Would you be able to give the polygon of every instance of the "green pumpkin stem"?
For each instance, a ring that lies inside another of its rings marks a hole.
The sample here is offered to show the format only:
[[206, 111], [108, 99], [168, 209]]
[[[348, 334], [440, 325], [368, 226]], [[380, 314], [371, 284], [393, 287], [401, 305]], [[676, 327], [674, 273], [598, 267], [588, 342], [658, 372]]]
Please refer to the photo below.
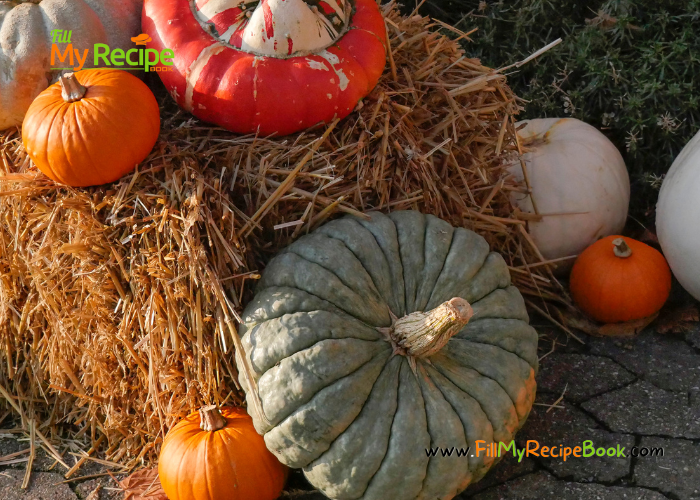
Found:
[[410, 358], [426, 358], [440, 351], [454, 335], [458, 333], [469, 321], [475, 312], [467, 301], [459, 297], [455, 297], [428, 312], [415, 312], [396, 320], [392, 327], [379, 330], [388, 335], [396, 351]]
[[59, 79], [62, 90], [62, 96], [65, 102], [70, 103], [81, 100], [85, 95], [88, 89], [79, 83], [74, 73], [67, 73], [60, 76]]
[[612, 241], [614, 247], [613, 250], [616, 257], [623, 258], [627, 258], [632, 255], [632, 251], [623, 238], [617, 238]]
[[199, 411], [200, 419], [200, 428], [207, 432], [215, 432], [226, 427], [227, 422], [216, 405], [210, 405], [201, 408]]

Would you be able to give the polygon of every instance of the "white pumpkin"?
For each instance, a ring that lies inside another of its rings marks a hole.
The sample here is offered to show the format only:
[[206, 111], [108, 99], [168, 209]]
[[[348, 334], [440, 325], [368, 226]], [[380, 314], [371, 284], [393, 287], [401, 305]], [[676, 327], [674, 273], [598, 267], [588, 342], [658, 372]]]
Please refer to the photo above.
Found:
[[[346, 29], [351, 6], [342, 1], [328, 0], [327, 4], [334, 16], [330, 16], [316, 6], [307, 4], [304, 0], [267, 0], [259, 3], [252, 14], [248, 25], [243, 29], [241, 50], [272, 56], [291, 56], [290, 46], [296, 55], [318, 51], [332, 45]], [[327, 18], [336, 19], [336, 25]], [[308, 29], [313, 26], [317, 29]]]
[[[21, 124], [27, 109], [37, 95], [57, 80], [60, 71], [51, 71], [52, 30], [72, 30], [71, 42], [74, 48], [80, 51], [81, 57], [85, 49], [89, 49], [85, 68], [92, 67], [93, 57], [93, 47], [95, 43], [106, 43], [112, 48], [130, 49], [134, 47], [130, 39], [140, 33], [142, 0], [45, 0], [38, 2], [24, 2], [0, 1], [0, 130]], [[59, 44], [62, 54], [65, 50], [65, 45]], [[57, 58], [56, 64], [64, 66]]]
[[[624, 161], [616, 147], [596, 128], [579, 120], [571, 118], [549, 118], [521, 121], [515, 126], [526, 125], [517, 133], [526, 151], [523, 156], [533, 197], [524, 193], [512, 192], [511, 201], [523, 212], [534, 213], [532, 197], [542, 220], [529, 222], [529, 232], [545, 259], [558, 259], [578, 254], [591, 244], [603, 237], [620, 232], [625, 225], [630, 197], [630, 180]], [[522, 168], [519, 162], [510, 167], [510, 171], [520, 183], [524, 180]], [[574, 264], [573, 259], [559, 263], [559, 270], [568, 270]]]
[[657, 205], [656, 218], [657, 237], [672, 271], [680, 283], [691, 295], [700, 300], [700, 231], [697, 226], [700, 219], [700, 134], [699, 132], [684, 148], [672, 164], [662, 184]]

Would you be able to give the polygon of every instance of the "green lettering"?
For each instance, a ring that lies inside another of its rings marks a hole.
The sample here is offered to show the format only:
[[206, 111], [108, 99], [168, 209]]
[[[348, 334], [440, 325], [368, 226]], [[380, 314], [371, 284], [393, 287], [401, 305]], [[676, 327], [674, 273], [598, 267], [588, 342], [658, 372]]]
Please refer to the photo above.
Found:
[[160, 54], [160, 60], [163, 65], [167, 66], [171, 66], [173, 65], [174, 51], [171, 49], [164, 49]]
[[616, 457], [619, 457], [626, 458], [625, 449], [625, 447], [622, 447], [622, 449], [618, 443], [617, 448], [617, 453]]
[[583, 442], [583, 457], [587, 457], [585, 458], [592, 457], [595, 453], [595, 449], [593, 446], [593, 442], [589, 440]]
[[518, 456], [518, 462], [521, 462], [525, 453], [525, 449], [521, 448], [522, 449], [517, 450]]
[[139, 49], [131, 49], [126, 52], [126, 60], [128, 64], [134, 66], [136, 66], [140, 63], [137, 61], [133, 61], [131, 57], [132, 53], [139, 53]]
[[[146, 49], [146, 54], [145, 71], [149, 73], [149, 68], [158, 64], [159, 62], [159, 54], [157, 50], [153, 49]], [[151, 60], [151, 56], [155, 56], [155, 59]]]
[[122, 49], [116, 48], [118, 49], [114, 49], [111, 53], [110, 58], [112, 65], [119, 66], [123, 66], [124, 64], [125, 53]]
[[502, 449], [505, 449], [505, 451], [509, 451], [512, 447], [512, 451], [514, 458], [516, 455], [516, 448], [514, 440], [511, 440], [510, 444], [506, 445], [505, 443], [501, 442], [499, 442], [498, 447], [498, 457], [502, 457], [501, 456]]
[[[109, 66], [110, 64], [107, 58], [109, 54], [110, 50], [109, 45], [103, 44], [98, 43], [94, 45], [94, 66], [96, 67], [100, 65], [99, 59], [101, 58], [103, 61], [103, 65]], [[101, 49], [105, 49], [103, 53], [99, 53]]]

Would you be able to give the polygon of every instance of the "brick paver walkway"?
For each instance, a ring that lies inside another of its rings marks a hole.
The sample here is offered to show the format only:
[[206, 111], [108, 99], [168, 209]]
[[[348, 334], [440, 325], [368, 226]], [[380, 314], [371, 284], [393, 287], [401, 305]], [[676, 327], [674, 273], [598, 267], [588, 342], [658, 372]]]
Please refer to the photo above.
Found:
[[[588, 500], [626, 500], [647, 499], [700, 500], [700, 324], [695, 331], [684, 335], [661, 335], [650, 329], [632, 339], [601, 339], [586, 337], [586, 345], [569, 342], [542, 360], [538, 384], [537, 404], [553, 404], [567, 387], [563, 401], [547, 413], [547, 406], [535, 406], [526, 424], [515, 439], [519, 446], [524, 446], [527, 440], [537, 440], [543, 445], [579, 446], [585, 440], [592, 440], [596, 447], [624, 446], [628, 457], [560, 458], [529, 457], [519, 462], [509, 454], [480, 482], [470, 487], [459, 499], [492, 500], [538, 500], [544, 498]], [[57, 469], [51, 470], [52, 461], [43, 456], [36, 464], [31, 487], [28, 491], [20, 490], [25, 463], [0, 468], [0, 500], [68, 500], [85, 499], [99, 484], [104, 486], [97, 496], [103, 500], [120, 498], [107, 478], [92, 479], [66, 484], [57, 484], [64, 479]], [[294, 472], [284, 498], [291, 500], [322, 500], [324, 496], [312, 491], [299, 472]], [[0, 437], [0, 457], [22, 449], [27, 444]], [[634, 448], [664, 448], [664, 457], [630, 457], [630, 450]], [[99, 466], [93, 465], [80, 470], [80, 475], [99, 473]], [[543, 339], [543, 353], [549, 351], [548, 340]]]

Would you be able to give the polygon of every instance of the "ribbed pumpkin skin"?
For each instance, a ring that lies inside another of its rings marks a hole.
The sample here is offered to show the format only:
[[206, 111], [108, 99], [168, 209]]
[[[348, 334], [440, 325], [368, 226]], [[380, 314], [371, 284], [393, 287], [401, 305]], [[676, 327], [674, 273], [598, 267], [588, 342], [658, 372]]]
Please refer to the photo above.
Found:
[[[244, 313], [243, 344], [255, 374], [267, 424], [254, 417], [255, 428], [264, 435], [267, 446], [284, 464], [302, 469], [311, 483], [331, 499], [449, 499], [485, 474], [495, 461], [491, 457], [427, 458], [426, 447], [474, 448], [476, 440], [510, 442], [529, 414], [536, 391], [537, 333], [530, 326], [522, 297], [510, 283], [508, 268], [500, 255], [490, 252], [485, 240], [469, 230], [453, 228], [448, 222], [410, 210], [385, 215], [372, 212], [370, 221], [350, 217], [332, 221], [296, 241], [268, 264], [258, 285], [257, 294]], [[392, 356], [392, 347], [375, 328], [391, 326], [390, 310], [399, 318], [415, 311], [429, 311], [455, 296], [470, 301], [475, 313], [471, 321], [427, 362], [418, 360], [416, 376], [403, 355]], [[252, 397], [248, 390], [248, 410], [254, 415]]]
[[[643, 243], [630, 238], [612, 235], [602, 239], [592, 245], [579, 255], [573, 267], [570, 279], [570, 286], [572, 297], [579, 307], [591, 317], [603, 323], [618, 323], [647, 317], [659, 311], [668, 298], [671, 288], [671, 273], [668, 265], [662, 254], [655, 249]], [[632, 251], [632, 255], [626, 259], [615, 256], [613, 241], [622, 237]]]
[[[538, 213], [542, 215], [542, 220], [528, 222], [529, 232], [545, 259], [556, 259], [580, 254], [584, 249], [602, 237], [620, 232], [625, 225], [630, 197], [630, 186], [629, 177], [623, 158], [612, 142], [594, 127], [574, 118], [548, 118], [528, 120], [517, 123], [516, 127], [526, 125], [517, 133], [527, 151], [523, 157]], [[511, 200], [520, 209], [529, 213], [535, 213], [530, 195], [511, 191]], [[519, 182], [524, 182], [523, 169], [518, 161], [510, 170]], [[573, 260], [558, 262], [558, 272], [565, 275], [571, 268]]]
[[[279, 58], [240, 49], [234, 39], [223, 40], [209, 29], [205, 29], [194, 13], [200, 6], [216, 5], [218, 13], [207, 26], [217, 26], [217, 19], [234, 19], [240, 12], [240, 1], [234, 0], [216, 2], [197, 0], [145, 0], [142, 28], [154, 41], [148, 46], [157, 50], [172, 49], [175, 55], [172, 71], [162, 67], [158, 73], [168, 91], [181, 107], [203, 120], [216, 124], [234, 132], [284, 135], [347, 116], [376, 85], [386, 64], [386, 32], [383, 18], [375, 0], [354, 0], [350, 28], [335, 43], [323, 49]], [[300, 30], [324, 29], [310, 23], [301, 23]], [[270, 28], [279, 20], [272, 11]], [[218, 26], [221, 31], [232, 32], [224, 27]], [[319, 8], [324, 9], [325, 2], [319, 2]], [[272, 3], [264, 1], [259, 4], [264, 6]]]
[[696, 300], [700, 300], [700, 232], [696, 228], [697, 221], [700, 220], [700, 161], [700, 132], [696, 134], [677, 156], [665, 177], [659, 195], [656, 210], [656, 228], [658, 239], [664, 254], [677, 280]]
[[158, 469], [161, 483], [169, 500], [275, 500], [284, 488], [288, 470], [266, 449], [263, 439], [254, 429], [251, 419], [242, 408], [222, 408], [221, 413], [227, 421], [226, 427], [213, 433], [200, 430], [200, 417], [198, 413], [193, 413], [174, 426], [167, 435], [162, 446]]
[[74, 73], [77, 80], [88, 89], [83, 99], [72, 103], [65, 102], [62, 97], [60, 84], [54, 84], [39, 95], [29, 108], [22, 127], [24, 145], [30, 157], [41, 171], [53, 180], [73, 186], [91, 186], [113, 182], [134, 169], [137, 164], [147, 157], [157, 140], [160, 128], [159, 108], [156, 99], [150, 90], [141, 80], [125, 71], [110, 69], [91, 69]]
[[[84, 68], [92, 67], [94, 59], [94, 43], [106, 43], [113, 49], [120, 48], [126, 50], [134, 47], [129, 38], [138, 35], [143, 0], [44, 0], [36, 3], [0, 1], [0, 130], [21, 124], [27, 110], [36, 96], [56, 80], [61, 71], [51, 69], [52, 36], [50, 31], [57, 29], [73, 31], [71, 41], [74, 50], [78, 50], [81, 55], [88, 50]], [[67, 57], [64, 64], [58, 59], [53, 60], [57, 66], [68, 66], [70, 61]], [[62, 54], [67, 45], [59, 44]]]

